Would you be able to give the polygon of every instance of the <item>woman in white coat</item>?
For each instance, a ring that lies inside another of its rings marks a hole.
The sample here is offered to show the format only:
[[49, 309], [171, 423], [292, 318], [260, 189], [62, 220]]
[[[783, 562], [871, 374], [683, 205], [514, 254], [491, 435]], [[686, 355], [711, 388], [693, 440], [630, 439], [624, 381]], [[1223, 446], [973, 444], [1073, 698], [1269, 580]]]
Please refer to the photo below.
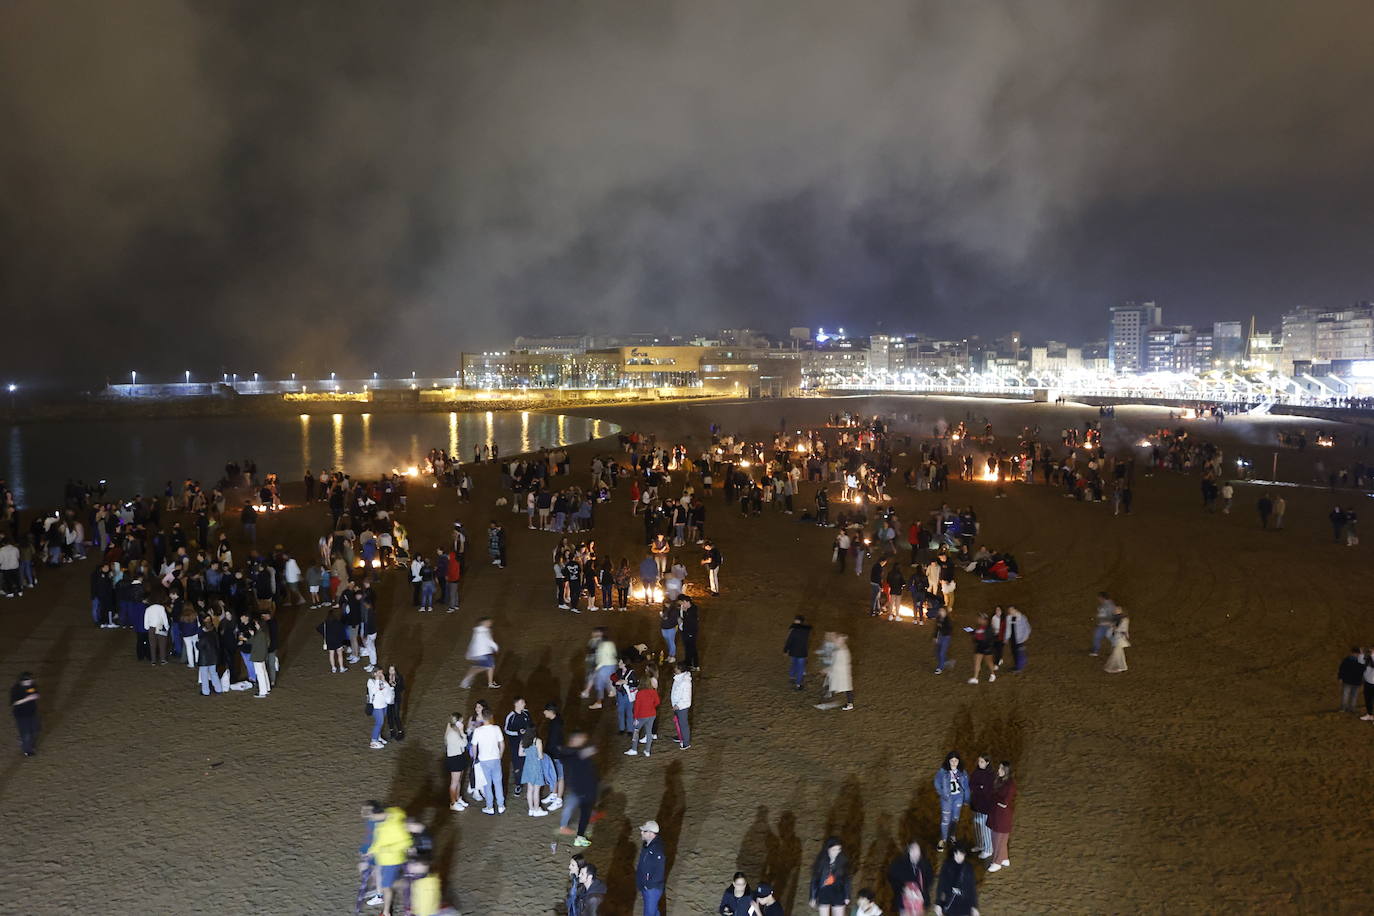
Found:
[[1124, 609], [1119, 609], [1114, 617], [1109, 636], [1112, 651], [1105, 664], [1104, 669], [1107, 673], [1119, 673], [1128, 671], [1125, 654], [1125, 649], [1130, 647], [1129, 634], [1129, 618]]
[[846, 711], [854, 708], [853, 699], [852, 663], [847, 634], [835, 634], [833, 650], [827, 674], [827, 686], [832, 695], [845, 694], [846, 700], [841, 709]]

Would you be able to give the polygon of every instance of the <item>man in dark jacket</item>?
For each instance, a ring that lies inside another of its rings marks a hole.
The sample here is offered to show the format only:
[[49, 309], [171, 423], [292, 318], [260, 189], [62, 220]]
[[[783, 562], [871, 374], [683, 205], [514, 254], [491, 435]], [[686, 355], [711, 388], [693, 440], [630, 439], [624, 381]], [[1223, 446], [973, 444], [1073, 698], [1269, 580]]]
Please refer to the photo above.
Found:
[[594, 864], [588, 863], [582, 866], [578, 879], [578, 888], [576, 902], [576, 916], [598, 916], [607, 893], [607, 885], [597, 877], [597, 870]]
[[790, 659], [789, 677], [796, 690], [802, 690], [806, 669], [806, 661], [809, 654], [809, 640], [812, 627], [804, 622], [804, 615], [797, 615], [789, 628], [783, 651]]
[[684, 645], [683, 666], [696, 672], [700, 669], [697, 642], [700, 627], [699, 608], [691, 599], [684, 596], [677, 601], [680, 611], [680, 630]]
[[916, 895], [920, 897], [922, 911], [930, 909], [932, 888], [934, 884], [932, 866], [923, 854], [919, 842], [912, 841], [908, 846], [905, 852], [897, 857], [890, 865], [888, 871], [888, 880], [893, 896], [892, 913], [910, 912], [912, 908], [905, 905], [909, 895]]
[[1353, 713], [1357, 712], [1357, 703], [1361, 687], [1364, 681], [1364, 673], [1365, 665], [1358, 647], [1352, 647], [1348, 656], [1341, 661], [1338, 671], [1338, 677], [1342, 686], [1340, 711]]
[[643, 900], [643, 916], [658, 916], [666, 879], [666, 864], [662, 840], [659, 836], [659, 826], [656, 820], [648, 820], [639, 828], [643, 844], [636, 864], [636, 886]]
[[115, 611], [115, 589], [111, 574], [110, 565], [106, 563], [92, 573], [90, 587], [92, 603], [92, 614], [96, 624], [103, 628], [118, 628], [114, 621]]

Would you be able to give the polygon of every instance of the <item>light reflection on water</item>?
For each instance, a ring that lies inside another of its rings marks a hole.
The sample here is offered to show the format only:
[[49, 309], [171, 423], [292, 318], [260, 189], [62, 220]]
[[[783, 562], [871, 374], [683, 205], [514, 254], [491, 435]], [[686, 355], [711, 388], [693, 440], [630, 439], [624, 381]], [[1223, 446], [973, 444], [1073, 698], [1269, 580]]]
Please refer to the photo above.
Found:
[[34, 423], [7, 427], [0, 455], [0, 475], [14, 491], [22, 509], [59, 504], [67, 478], [87, 481], [108, 479], [110, 496], [161, 495], [168, 480], [177, 485], [188, 475], [210, 487], [221, 478], [226, 461], [255, 460], [261, 474], [276, 472], [286, 481], [298, 481], [308, 466], [315, 473], [338, 466], [366, 477], [419, 462], [430, 448], [444, 448], [468, 462], [474, 445], [496, 443], [503, 457], [552, 445], [614, 434], [619, 428], [605, 421], [540, 413], [486, 413], [333, 415], [325, 426], [322, 416], [195, 418], [169, 420], [85, 421]]

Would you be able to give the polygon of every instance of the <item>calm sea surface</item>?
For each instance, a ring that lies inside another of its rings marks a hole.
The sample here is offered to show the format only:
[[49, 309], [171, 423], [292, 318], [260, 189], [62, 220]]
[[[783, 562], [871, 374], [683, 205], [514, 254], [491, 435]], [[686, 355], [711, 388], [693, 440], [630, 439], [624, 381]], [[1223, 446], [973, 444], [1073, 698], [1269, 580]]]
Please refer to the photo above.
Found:
[[415, 463], [432, 448], [444, 448], [470, 462], [475, 444], [495, 443], [503, 456], [617, 433], [619, 427], [609, 422], [570, 416], [520, 412], [428, 413], [211, 418], [61, 422], [0, 426], [0, 478], [8, 482], [21, 508], [37, 509], [61, 504], [66, 479], [107, 480], [111, 498], [162, 493], [168, 479], [178, 484], [189, 475], [209, 488], [221, 478], [226, 461], [255, 460], [260, 474], [276, 472], [286, 481], [299, 481], [307, 467], [315, 471], [340, 468], [367, 477]]

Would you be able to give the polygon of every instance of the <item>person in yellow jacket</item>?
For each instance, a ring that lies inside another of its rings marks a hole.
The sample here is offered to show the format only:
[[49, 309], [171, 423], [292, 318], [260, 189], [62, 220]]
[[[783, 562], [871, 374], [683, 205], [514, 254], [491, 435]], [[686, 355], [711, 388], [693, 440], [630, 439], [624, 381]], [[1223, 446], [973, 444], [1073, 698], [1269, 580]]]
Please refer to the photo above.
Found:
[[422, 858], [412, 861], [407, 867], [410, 879], [410, 916], [437, 916], [441, 911], [441, 885], [439, 877], [432, 873], [429, 862]]
[[384, 819], [376, 826], [368, 853], [377, 868], [377, 885], [382, 895], [382, 916], [393, 916], [391, 908], [397, 880], [401, 877], [412, 842], [411, 835], [406, 826], [406, 814], [400, 807], [392, 806], [386, 809]]

